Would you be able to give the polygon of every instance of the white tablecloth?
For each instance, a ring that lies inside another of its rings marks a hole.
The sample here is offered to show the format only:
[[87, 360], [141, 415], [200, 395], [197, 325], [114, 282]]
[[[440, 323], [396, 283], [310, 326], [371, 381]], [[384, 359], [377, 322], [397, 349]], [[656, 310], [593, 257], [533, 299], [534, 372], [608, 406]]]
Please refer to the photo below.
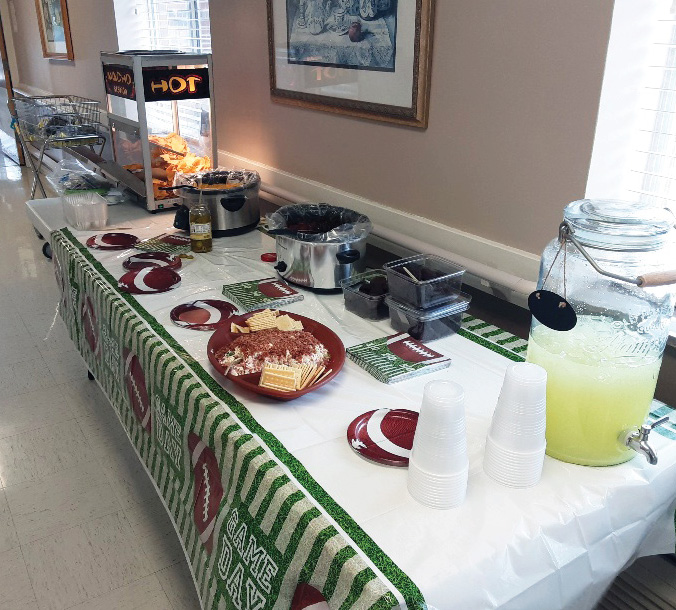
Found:
[[[674, 510], [676, 506], [676, 441], [654, 433], [650, 439], [659, 456], [659, 465], [650, 467], [641, 456], [616, 467], [594, 468], [571, 465], [546, 457], [541, 483], [524, 490], [505, 488], [484, 475], [482, 468], [484, 441], [508, 359], [458, 335], [429, 344], [436, 350], [452, 358], [451, 368], [390, 386], [378, 382], [349, 360], [333, 383], [291, 402], [279, 402], [244, 391], [222, 378], [211, 368], [205, 353], [210, 333], [183, 329], [172, 324], [168, 314], [175, 305], [196, 299], [221, 298], [222, 284], [273, 276], [272, 264], [261, 262], [260, 254], [274, 251], [274, 240], [257, 230], [245, 235], [214, 240], [214, 252], [183, 263], [181, 286], [167, 293], [137, 296], [138, 302], [268, 429], [301, 461], [310, 473], [418, 586], [431, 606], [440, 609], [511, 608], [515, 609], [592, 608], [615, 575], [640, 555], [674, 552]], [[467, 499], [460, 508], [441, 512], [418, 505], [406, 491], [406, 470], [376, 466], [357, 456], [346, 441], [346, 427], [359, 414], [380, 407], [418, 409], [424, 384], [435, 379], [453, 380], [465, 387], [470, 471]], [[370, 323], [344, 310], [342, 294], [318, 295], [302, 289], [305, 299], [286, 308], [324, 323], [340, 336], [346, 347], [393, 333], [388, 321]], [[143, 239], [171, 230], [172, 215], [148, 215], [142, 208], [112, 207], [110, 226], [134, 227], [128, 231]], [[58, 211], [58, 199], [29, 201], [29, 214], [34, 222], [53, 230], [66, 225]], [[123, 273], [122, 262], [132, 251], [91, 252], [118, 279]], [[83, 242], [94, 233], [72, 231]]]

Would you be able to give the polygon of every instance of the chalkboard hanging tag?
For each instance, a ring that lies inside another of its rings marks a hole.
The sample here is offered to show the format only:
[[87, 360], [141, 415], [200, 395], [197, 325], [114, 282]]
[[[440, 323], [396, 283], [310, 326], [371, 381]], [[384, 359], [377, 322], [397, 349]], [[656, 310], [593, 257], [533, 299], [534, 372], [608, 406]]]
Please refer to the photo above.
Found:
[[[532, 314], [538, 321], [552, 330], [561, 331], [568, 331], [575, 327], [577, 322], [577, 316], [572, 306], [566, 299], [566, 236], [561, 228], [559, 239], [561, 244], [542, 283], [542, 288], [531, 293], [528, 299], [528, 307]], [[562, 250], [564, 254], [563, 259], [563, 296], [551, 291], [544, 289], [548, 278], [555, 263]]]

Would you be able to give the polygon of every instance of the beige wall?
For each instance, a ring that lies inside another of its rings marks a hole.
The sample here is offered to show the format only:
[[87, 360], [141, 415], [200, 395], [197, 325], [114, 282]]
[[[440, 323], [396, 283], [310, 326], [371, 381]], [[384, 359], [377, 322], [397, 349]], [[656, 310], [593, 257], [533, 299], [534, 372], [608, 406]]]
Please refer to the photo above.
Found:
[[[564, 204], [584, 195], [612, 12], [613, 0], [437, 0], [429, 129], [422, 131], [273, 104], [270, 99], [265, 1], [223, 0], [211, 3], [219, 149], [421, 216], [475, 235], [538, 254], [546, 242], [555, 235]], [[34, 0], [14, 0], [17, 19], [16, 48], [21, 83], [58, 93], [75, 93], [103, 100], [98, 51], [116, 49], [113, 0], [68, 0], [76, 62], [58, 65], [41, 57]]]
[[538, 254], [546, 242], [555, 236], [563, 205], [584, 195], [612, 12], [613, 0], [437, 0], [429, 130], [419, 131], [274, 104], [270, 101], [265, 1], [229, 0], [211, 3], [211, 14], [217, 97], [219, 148], [233, 153], [492, 240]]
[[15, 87], [26, 85], [57, 94], [74, 94], [104, 101], [104, 90], [99, 55], [100, 51], [117, 51], [117, 43], [113, 0], [68, 0], [68, 5], [75, 62], [62, 62], [50, 61], [42, 56], [37, 17], [34, 0], [13, 0], [15, 11], [17, 32], [14, 33], [14, 42], [18, 65], [19, 79], [15, 79]]

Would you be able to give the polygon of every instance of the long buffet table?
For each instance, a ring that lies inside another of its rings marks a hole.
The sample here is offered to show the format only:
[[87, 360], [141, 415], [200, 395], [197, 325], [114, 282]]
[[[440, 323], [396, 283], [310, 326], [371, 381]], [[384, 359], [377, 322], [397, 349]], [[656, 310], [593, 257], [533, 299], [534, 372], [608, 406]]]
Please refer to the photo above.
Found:
[[[592, 608], [616, 574], [640, 555], [673, 552], [676, 497], [676, 427], [673, 420], [650, 438], [659, 456], [659, 465], [650, 467], [642, 457], [609, 469], [581, 467], [546, 458], [541, 483], [528, 490], [510, 489], [490, 480], [482, 470], [484, 440], [507, 364], [523, 358], [525, 342], [467, 314], [460, 333], [429, 345], [453, 360], [450, 368], [393, 385], [383, 385], [349, 360], [333, 382], [292, 402], [279, 402], [240, 389], [221, 377], [207, 361], [206, 346], [210, 333], [179, 328], [170, 321], [169, 312], [178, 304], [198, 299], [220, 298], [223, 284], [269, 277], [275, 273], [259, 256], [274, 249], [274, 240], [260, 232], [215, 240], [213, 252], [183, 263], [180, 286], [165, 294], [130, 296], [116, 287], [129, 251], [101, 252], [83, 246], [90, 233], [66, 229], [57, 199], [28, 202], [28, 216], [51, 237], [57, 280], [64, 291], [59, 310], [79, 351], [109, 399], [170, 514], [189, 561], [204, 609], [288, 609], [298, 583], [307, 583], [323, 593], [331, 610], [410, 608], [517, 608]], [[383, 467], [362, 460], [346, 442], [346, 427], [358, 415], [379, 407], [418, 409], [424, 384], [436, 378], [460, 382], [466, 392], [470, 476], [466, 502], [456, 510], [438, 511], [421, 506], [407, 494], [405, 469]], [[342, 295], [303, 292], [305, 299], [284, 309], [313, 318], [337, 332], [346, 347], [393, 333], [388, 321], [371, 323], [345, 311]], [[145, 239], [171, 230], [171, 215], [152, 216], [137, 207], [112, 207], [110, 225]], [[651, 418], [673, 413], [669, 407], [655, 402]], [[135, 357], [140, 365], [140, 377], [132, 370]], [[148, 414], [137, 405], [147, 402]]]

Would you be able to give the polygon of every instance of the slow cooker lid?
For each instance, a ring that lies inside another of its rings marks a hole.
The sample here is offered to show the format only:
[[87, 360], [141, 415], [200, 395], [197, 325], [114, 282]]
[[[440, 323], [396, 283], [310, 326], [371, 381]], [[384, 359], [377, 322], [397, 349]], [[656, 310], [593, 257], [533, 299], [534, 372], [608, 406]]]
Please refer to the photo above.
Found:
[[349, 243], [366, 238], [372, 229], [372, 224], [367, 216], [353, 210], [327, 204], [300, 204], [285, 206], [267, 216], [269, 230], [285, 230], [285, 236], [307, 242], [326, 243]]
[[175, 186], [182, 185], [187, 185], [191, 188], [184, 189], [191, 193], [199, 195], [200, 191], [205, 195], [213, 194], [220, 195], [237, 193], [260, 185], [260, 177], [257, 172], [248, 170], [224, 170], [218, 169], [201, 172], [186, 174], [177, 174], [175, 180]]

